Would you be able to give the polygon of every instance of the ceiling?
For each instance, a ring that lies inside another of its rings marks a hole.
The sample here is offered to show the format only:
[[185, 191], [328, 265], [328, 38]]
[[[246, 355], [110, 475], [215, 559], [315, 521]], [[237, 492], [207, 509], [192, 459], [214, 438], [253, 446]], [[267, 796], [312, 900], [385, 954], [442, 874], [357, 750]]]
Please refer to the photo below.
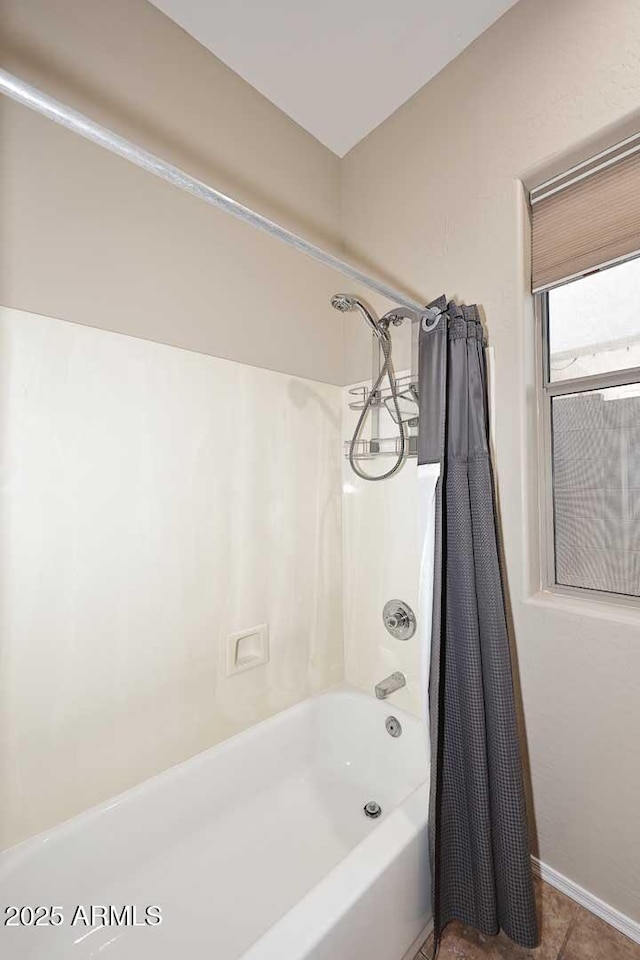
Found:
[[340, 157], [389, 116], [508, 9], [516, 0], [315, 0], [152, 0], [153, 4], [331, 150]]

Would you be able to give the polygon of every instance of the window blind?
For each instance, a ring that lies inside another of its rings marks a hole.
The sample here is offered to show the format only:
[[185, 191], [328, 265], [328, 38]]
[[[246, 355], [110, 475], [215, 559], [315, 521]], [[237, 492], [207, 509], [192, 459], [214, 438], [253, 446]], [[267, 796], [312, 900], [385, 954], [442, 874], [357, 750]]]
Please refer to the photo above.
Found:
[[530, 195], [532, 219], [532, 290], [537, 292], [636, 254], [640, 254], [640, 133], [532, 190]]

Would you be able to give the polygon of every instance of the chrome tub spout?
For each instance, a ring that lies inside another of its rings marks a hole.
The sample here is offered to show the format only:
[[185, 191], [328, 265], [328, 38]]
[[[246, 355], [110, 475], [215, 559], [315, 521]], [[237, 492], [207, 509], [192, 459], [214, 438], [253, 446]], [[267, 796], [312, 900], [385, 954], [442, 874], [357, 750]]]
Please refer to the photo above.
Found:
[[375, 689], [375, 694], [378, 699], [385, 699], [391, 694], [400, 689], [406, 685], [406, 679], [403, 673], [398, 671], [393, 673], [388, 677], [376, 684]]

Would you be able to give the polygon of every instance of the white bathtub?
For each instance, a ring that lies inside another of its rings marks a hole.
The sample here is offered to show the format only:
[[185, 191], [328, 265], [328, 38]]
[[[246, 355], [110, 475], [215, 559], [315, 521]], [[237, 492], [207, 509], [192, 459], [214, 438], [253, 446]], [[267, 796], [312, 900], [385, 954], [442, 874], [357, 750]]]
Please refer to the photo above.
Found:
[[[317, 696], [152, 779], [126, 793], [0, 855], [0, 900], [3, 907], [59, 907], [63, 921], [53, 926], [46, 914], [35, 927], [31, 913], [23, 911], [24, 925], [0, 927], [0, 955], [8, 960], [89, 960], [201, 960], [400, 960], [425, 932], [431, 912], [426, 829], [428, 777], [424, 730], [417, 718], [346, 687]], [[91, 906], [135, 907], [136, 925], [117, 925], [118, 915], [88, 913]], [[392, 713], [400, 719], [404, 733], [394, 740], [385, 730], [385, 718]], [[366, 819], [362, 805], [375, 799], [384, 810], [380, 819]], [[144, 924], [148, 906], [160, 907], [162, 923]]]

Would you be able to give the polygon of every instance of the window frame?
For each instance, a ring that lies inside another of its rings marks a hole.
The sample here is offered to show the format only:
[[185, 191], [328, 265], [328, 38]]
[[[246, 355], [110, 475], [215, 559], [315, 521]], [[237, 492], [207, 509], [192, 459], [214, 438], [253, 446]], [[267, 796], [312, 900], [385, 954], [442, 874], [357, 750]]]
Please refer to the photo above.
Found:
[[[542, 590], [561, 596], [601, 602], [611, 605], [622, 606], [640, 611], [640, 597], [583, 587], [560, 584], [556, 582], [555, 561], [555, 526], [553, 488], [553, 445], [551, 409], [553, 397], [618, 386], [640, 383], [640, 367], [636, 367], [577, 378], [551, 381], [549, 374], [549, 306], [548, 289], [534, 294], [538, 428], [540, 551], [540, 580]], [[637, 258], [632, 256], [619, 263]]]

